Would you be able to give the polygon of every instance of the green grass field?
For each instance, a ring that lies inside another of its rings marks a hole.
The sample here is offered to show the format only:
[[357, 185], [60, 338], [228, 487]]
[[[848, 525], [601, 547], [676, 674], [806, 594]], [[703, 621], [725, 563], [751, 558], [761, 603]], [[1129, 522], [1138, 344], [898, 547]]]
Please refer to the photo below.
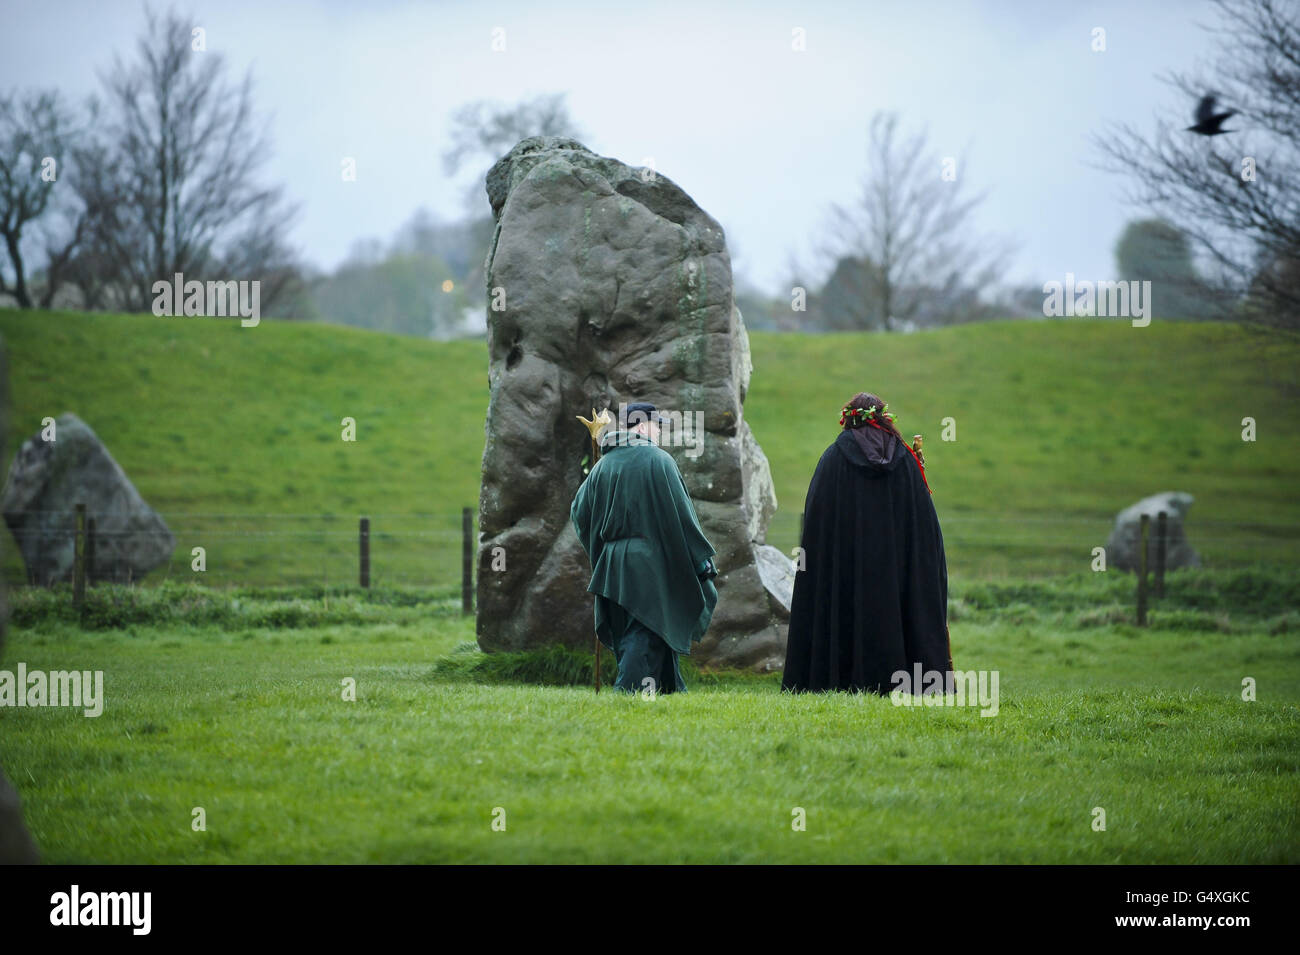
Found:
[[[975, 324], [916, 334], [752, 335], [754, 373], [744, 412], [771, 462], [780, 507], [768, 539], [786, 551], [795, 545], [802, 502], [816, 461], [837, 431], [838, 408], [852, 393], [868, 387], [887, 397], [903, 431], [925, 433], [930, 476], [954, 575], [978, 576], [1050, 574], [1084, 569], [1120, 509], [1151, 492], [1182, 489], [1198, 497], [1187, 526], [1193, 544], [1213, 566], [1300, 561], [1300, 419], [1295, 378], [1300, 349], [1293, 340], [1263, 337], [1234, 326], [1156, 322], [1144, 329], [1104, 320]], [[443, 585], [459, 581], [460, 508], [477, 504], [487, 396], [485, 344], [478, 341], [439, 343], [327, 325], [267, 321], [244, 329], [235, 320], [0, 311], [0, 332], [9, 346], [14, 443], [36, 432], [43, 417], [74, 410], [94, 428], [149, 502], [167, 518], [179, 541], [173, 562], [149, 579], [190, 578], [189, 549], [201, 543], [208, 551], [207, 583], [346, 583], [356, 580], [356, 518], [371, 516], [373, 580], [390, 584]], [[1241, 441], [1241, 418], [1257, 419], [1258, 441]], [[356, 418], [357, 442], [341, 441], [342, 418]], [[942, 420], [956, 421], [956, 442], [941, 441]], [[10, 580], [21, 580], [21, 566], [13, 556], [3, 565]]]
[[[590, 656], [481, 654], [457, 601], [460, 507], [476, 503], [486, 397], [484, 344], [428, 342], [325, 326], [3, 312], [17, 439], [67, 409], [86, 419], [178, 536], [177, 558], [140, 588], [92, 588], [84, 613], [72, 608], [67, 590], [15, 590], [3, 668], [103, 670], [106, 708], [96, 719], [65, 708], [0, 708], [0, 763], [23, 797], [26, 818], [47, 862], [877, 862], [1300, 863], [1300, 417], [1295, 404], [1296, 346], [1227, 326], [1001, 322], [913, 335], [753, 336], [754, 377], [745, 412], [771, 461], [781, 504], [769, 540], [792, 547], [807, 479], [834, 432], [840, 403], [862, 387], [884, 393], [905, 432], [923, 431], [948, 552], [953, 652], [957, 668], [999, 672], [998, 715], [984, 718], [977, 707], [900, 707], [875, 696], [781, 694], [778, 675], [702, 673], [687, 665], [688, 694], [652, 700], [591, 693], [590, 679]], [[1198, 496], [1187, 531], [1207, 568], [1172, 574], [1146, 629], [1133, 626], [1132, 576], [1087, 571], [1116, 511], [1143, 495], [1173, 488]], [[355, 518], [374, 518], [374, 590], [355, 591]], [[205, 544], [210, 570], [196, 587], [185, 554]], [[357, 418], [358, 443], [339, 441], [342, 417]], [[1257, 419], [1258, 442], [1240, 440], [1244, 416]], [[940, 441], [941, 419], [952, 416], [958, 440]], [[206, 832], [190, 828], [196, 806], [206, 812]], [[1258, 700], [1242, 700], [1244, 679], [1256, 681]], [[347, 678], [356, 680], [356, 702], [341, 698]], [[806, 831], [791, 828], [796, 808], [806, 812]]]
[[[998, 670], [998, 714], [986, 717], [976, 708], [899, 707], [875, 696], [781, 694], [777, 679], [688, 673], [688, 693], [651, 700], [574, 687], [481, 682], [455, 662], [476, 660], [472, 623], [450, 602], [366, 608], [344, 597], [305, 594], [293, 601], [318, 623], [287, 628], [266, 625], [270, 596], [243, 593], [239, 610], [249, 622], [200, 623], [217, 605], [173, 595], [153, 608], [174, 618], [88, 631], [56, 618], [15, 630], [7, 658], [35, 669], [103, 669], [106, 702], [99, 718], [56, 708], [0, 710], [0, 760], [22, 793], [29, 824], [49, 863], [626, 862], [1300, 863], [1300, 649], [1293, 601], [1300, 577], [1239, 577], [1264, 595], [1265, 617], [1222, 614], [1204, 576], [1174, 587], [1145, 632], [1125, 623], [1100, 623], [1088, 605], [1111, 608], [1124, 590], [1116, 580], [969, 590], [957, 597], [952, 643], [958, 668]], [[1241, 700], [1244, 677], [1258, 680], [1258, 701]], [[356, 680], [356, 702], [342, 700], [343, 679]], [[196, 806], [206, 813], [206, 832], [190, 828]], [[19, 614], [49, 612], [19, 596]], [[1091, 828], [1096, 807], [1105, 809], [1105, 832]], [[806, 831], [792, 829], [796, 807], [806, 812]], [[505, 831], [491, 828], [497, 807], [505, 810]]]

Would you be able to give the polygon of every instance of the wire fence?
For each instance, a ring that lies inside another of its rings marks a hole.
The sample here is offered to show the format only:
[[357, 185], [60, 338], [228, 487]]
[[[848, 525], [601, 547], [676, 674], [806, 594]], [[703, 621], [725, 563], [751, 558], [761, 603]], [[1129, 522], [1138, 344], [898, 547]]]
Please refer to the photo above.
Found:
[[[148, 551], [151, 538], [163, 554], [161, 563], [140, 582], [195, 581], [214, 586], [362, 586], [362, 554], [367, 553], [369, 586], [409, 586], [459, 590], [464, 580], [466, 554], [475, 563], [477, 552], [476, 508], [469, 508], [468, 527], [464, 509], [417, 513], [245, 513], [174, 512], [161, 514], [169, 531], [126, 526], [124, 514], [87, 514], [95, 522], [86, 557], [89, 583], [110, 579], [123, 551]], [[1034, 575], [1088, 570], [1094, 565], [1097, 547], [1105, 547], [1115, 522], [1105, 517], [1027, 515], [1022, 517], [962, 513], [941, 518], [949, 573], [975, 576]], [[1186, 539], [1207, 566], [1238, 566], [1262, 563], [1300, 565], [1300, 524], [1229, 521], [1207, 518], [1186, 521]], [[25, 526], [11, 532], [13, 544], [0, 565], [10, 586], [46, 585], [54, 574], [67, 581], [75, 557], [77, 533], [75, 512], [27, 512]], [[790, 555], [800, 540], [801, 514], [779, 510], [770, 523], [765, 541]], [[34, 555], [36, 567], [29, 566], [22, 554]], [[166, 551], [168, 531], [175, 544]]]
[[[194, 581], [213, 586], [254, 585], [290, 585], [357, 586], [361, 585], [362, 519], [368, 519], [369, 583], [373, 586], [413, 586], [453, 589], [459, 587], [463, 576], [464, 540], [463, 511], [453, 512], [355, 515], [177, 512], [160, 514], [168, 530], [124, 526], [124, 514], [87, 515], [96, 521], [87, 557], [88, 581], [123, 580], [113, 572], [123, 552], [161, 553], [162, 562], [143, 579], [147, 585], [167, 580]], [[29, 513], [27, 526], [10, 532], [17, 547], [4, 557], [3, 572], [12, 586], [49, 584], [52, 577], [67, 580], [75, 556], [77, 531], [73, 512]], [[477, 529], [471, 510], [471, 554], [475, 549]], [[36, 557], [34, 568], [22, 558], [25, 553]]]

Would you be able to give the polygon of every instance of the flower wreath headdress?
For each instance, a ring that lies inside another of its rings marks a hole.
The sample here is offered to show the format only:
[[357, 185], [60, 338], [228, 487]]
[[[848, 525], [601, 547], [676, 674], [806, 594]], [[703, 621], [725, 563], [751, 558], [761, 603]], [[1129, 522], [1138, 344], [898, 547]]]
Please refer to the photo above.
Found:
[[839, 423], [842, 428], [848, 421], [856, 424], [866, 421], [877, 421], [876, 413], [879, 409], [880, 416], [888, 418], [891, 422], [896, 419], [896, 415], [890, 412], [888, 402], [881, 407], [873, 405], [866, 408], [853, 408], [846, 404], [842, 409]]

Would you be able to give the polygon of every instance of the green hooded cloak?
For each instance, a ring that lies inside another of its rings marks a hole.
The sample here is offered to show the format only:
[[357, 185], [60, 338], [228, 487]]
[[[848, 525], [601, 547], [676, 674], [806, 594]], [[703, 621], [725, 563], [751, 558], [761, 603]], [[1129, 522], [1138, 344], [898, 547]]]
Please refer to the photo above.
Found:
[[683, 479], [672, 456], [647, 438], [635, 432], [615, 431], [602, 438], [603, 454], [580, 487], [571, 507], [571, 520], [594, 569], [587, 591], [595, 595], [595, 628], [600, 641], [613, 649], [611, 601], [662, 637], [673, 650], [689, 655], [691, 643], [700, 641], [708, 626], [719, 595], [711, 579], [701, 578], [715, 552], [702, 531]]

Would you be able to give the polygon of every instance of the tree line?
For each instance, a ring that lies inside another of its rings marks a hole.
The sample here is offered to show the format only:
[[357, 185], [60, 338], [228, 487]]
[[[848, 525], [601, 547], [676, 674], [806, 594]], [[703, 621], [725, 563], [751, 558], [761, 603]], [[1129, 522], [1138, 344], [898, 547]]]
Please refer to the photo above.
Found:
[[149, 311], [153, 282], [183, 273], [187, 280], [260, 280], [263, 307], [272, 312], [302, 280], [286, 235], [295, 211], [280, 187], [263, 183], [260, 171], [269, 154], [265, 135], [254, 123], [250, 75], [237, 85], [227, 82], [222, 57], [203, 49], [203, 37], [174, 13], [160, 15], [147, 11], [148, 26], [131, 60], [117, 59], [102, 79], [102, 92], [77, 106], [53, 89], [0, 95], [0, 226], [8, 261], [0, 273], [0, 289], [23, 307], [51, 308], [65, 301], [87, 310]]
[[[132, 59], [116, 58], [99, 94], [76, 106], [54, 89], [0, 94], [0, 295], [25, 308], [148, 311], [153, 282], [182, 272], [187, 280], [260, 280], [264, 314], [328, 320], [420, 336], [479, 332], [483, 326], [482, 262], [493, 230], [478, 175], [459, 217], [446, 222], [419, 208], [387, 243], [360, 239], [340, 267], [326, 274], [301, 261], [287, 239], [297, 208], [262, 173], [270, 148], [253, 112], [250, 75], [231, 83], [219, 55], [203, 49], [202, 32], [174, 13], [149, 13]], [[1216, 89], [1242, 125], [1205, 137], [1161, 119], [1153, 132], [1120, 125], [1094, 134], [1103, 165], [1130, 182], [1134, 207], [1143, 209], [1115, 243], [1117, 278], [1152, 282], [1157, 315], [1173, 318], [1246, 320], [1289, 330], [1300, 326], [1300, 30], [1293, 5], [1281, 0], [1219, 0], [1222, 59], [1205, 73], [1165, 78], [1192, 103], [1199, 92]], [[988, 194], [970, 192], [962, 158], [934, 155], [924, 131], [906, 132], [895, 113], [879, 112], [867, 121], [867, 151], [855, 194], [830, 208], [812, 267], [791, 265], [788, 299], [739, 286], [736, 298], [750, 327], [784, 330], [903, 329], [1012, 316], [1043, 316], [1043, 288], [1008, 288], [1001, 282], [1013, 243], [975, 229], [976, 213]], [[515, 103], [471, 102], [452, 114], [443, 161], [449, 176], [469, 167], [478, 173], [527, 135], [584, 137], [560, 93]]]

